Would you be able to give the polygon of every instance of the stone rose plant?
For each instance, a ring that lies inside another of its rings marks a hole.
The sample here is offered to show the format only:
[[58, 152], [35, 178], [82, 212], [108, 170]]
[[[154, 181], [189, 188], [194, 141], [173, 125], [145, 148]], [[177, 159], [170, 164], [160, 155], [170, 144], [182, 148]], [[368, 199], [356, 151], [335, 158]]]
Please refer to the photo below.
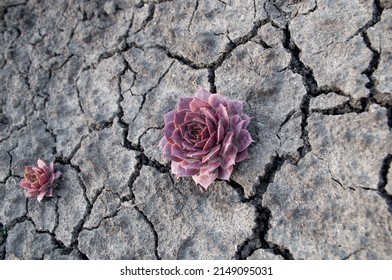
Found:
[[53, 194], [53, 182], [61, 176], [61, 172], [54, 170], [54, 162], [50, 163], [49, 168], [45, 162], [38, 158], [37, 166], [25, 166], [24, 178], [20, 181], [19, 185], [23, 188], [27, 190], [26, 197], [32, 197], [37, 196], [38, 203], [39, 201], [40, 203], [45, 196], [51, 197]]
[[194, 97], [179, 98], [178, 108], [164, 115], [164, 119], [165, 125], [163, 129], [164, 136], [161, 140], [159, 145], [162, 149], [165, 157], [171, 160], [171, 172], [179, 177], [186, 177], [191, 176], [196, 183], [207, 189], [216, 179], [229, 180], [235, 164], [242, 161], [248, 157], [248, 153], [247, 148], [253, 141], [247, 129], [246, 129], [250, 121], [250, 117], [243, 113], [243, 103], [238, 100], [233, 100], [220, 94], [212, 94], [208, 91], [204, 89], [200, 89]]

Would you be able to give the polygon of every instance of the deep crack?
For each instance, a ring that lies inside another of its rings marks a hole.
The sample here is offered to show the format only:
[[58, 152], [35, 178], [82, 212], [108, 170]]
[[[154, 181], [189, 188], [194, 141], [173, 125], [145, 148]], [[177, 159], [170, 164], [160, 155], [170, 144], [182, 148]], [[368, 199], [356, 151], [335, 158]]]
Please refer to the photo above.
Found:
[[0, 260], [4, 260], [6, 255], [5, 246], [5, 244], [7, 236], [7, 228], [1, 222], [0, 225]]
[[373, 6], [372, 17], [366, 24], [358, 29], [354, 34], [350, 36], [348, 40], [352, 39], [354, 37], [359, 34], [363, 34], [368, 29], [373, 26], [378, 22], [380, 21], [382, 12], [383, 12], [383, 9], [380, 3], [380, 0], [374, 0], [372, 6]]
[[155, 12], [155, 5], [153, 4], [148, 4], [148, 14], [146, 18], [143, 21], [140, 28], [135, 32], [135, 34], [139, 32], [144, 29], [151, 20], [153, 20], [153, 19]]
[[375, 87], [375, 82], [373, 76], [374, 71], [378, 69], [380, 58], [380, 53], [375, 49], [372, 46], [368, 36], [366, 32], [363, 32], [362, 35], [364, 42], [366, 46], [372, 53], [372, 57], [366, 70], [361, 73], [362, 74], [366, 75], [369, 80], [369, 82], [365, 85], [370, 91], [370, 96], [373, 97], [377, 92], [376, 88]]
[[301, 75], [305, 88], [307, 93], [303, 98], [300, 105], [300, 109], [302, 113], [301, 130], [301, 137], [304, 145], [298, 149], [301, 159], [311, 150], [311, 146], [309, 141], [308, 132], [306, 128], [308, 123], [310, 100], [313, 96], [316, 96], [321, 93], [321, 91], [318, 86], [312, 70], [303, 63], [300, 59], [300, 54], [301, 50], [297, 47], [293, 40], [292, 40], [290, 31], [288, 26], [283, 30], [284, 34], [284, 40], [283, 45], [291, 54], [290, 69], [295, 73]]
[[[235, 259], [246, 259], [252, 255], [257, 249], [265, 249], [276, 255], [278, 255], [286, 259], [293, 259], [293, 256], [289, 250], [280, 245], [267, 241], [266, 236], [270, 228], [270, 224], [269, 223], [272, 217], [271, 211], [262, 204], [263, 196], [267, 190], [268, 186], [273, 182], [276, 173], [277, 173], [286, 160], [276, 155], [271, 160], [271, 162], [265, 165], [265, 169], [264, 176], [259, 178], [259, 183], [256, 189], [256, 194], [248, 199], [243, 199], [244, 204], [245, 202], [251, 203], [256, 209], [257, 215], [254, 228], [253, 229], [253, 236], [245, 241], [239, 246], [235, 255]], [[235, 185], [235, 189], [241, 194], [241, 188]]]
[[217, 90], [215, 82], [216, 80], [215, 70], [212, 68], [208, 68], [208, 82], [210, 85], [210, 92], [213, 93], [217, 93]]
[[390, 172], [392, 172], [391, 166], [392, 160], [392, 154], [388, 154], [384, 159], [382, 163], [382, 166], [379, 175], [378, 191], [380, 194], [385, 200], [388, 206], [388, 210], [392, 215], [392, 195], [389, 195], [386, 190], [386, 187], [388, 183], [388, 174]]
[[[370, 82], [366, 86], [370, 91], [370, 97], [357, 100], [352, 99], [331, 109], [309, 111], [310, 99], [323, 93], [332, 92], [347, 96], [338, 89], [318, 86], [312, 70], [300, 60], [300, 50], [293, 41], [288, 26], [283, 30], [285, 35], [284, 48], [291, 53], [290, 69], [295, 73], [301, 75], [306, 91], [299, 108], [302, 114], [301, 129], [301, 138], [304, 144], [299, 150], [302, 159], [311, 149], [307, 128], [308, 124], [308, 118], [312, 112], [317, 112], [327, 115], [337, 115], [356, 112], [361, 113], [367, 111], [372, 103], [376, 103], [386, 108], [388, 113], [388, 124], [392, 129], [392, 109], [389, 104], [379, 104], [374, 97], [378, 94], [373, 75], [380, 63], [380, 52], [372, 46], [366, 30], [380, 21], [383, 10], [379, 0], [374, 0], [373, 5], [373, 12], [372, 19], [357, 31], [355, 35], [361, 35], [366, 46], [372, 53], [372, 57], [367, 68], [362, 74], [366, 75]], [[257, 212], [256, 225], [254, 229], [252, 238], [248, 239], [239, 247], [235, 257], [239, 259], [246, 259], [258, 249], [263, 249], [281, 256], [285, 259], [294, 259], [289, 250], [279, 245], [268, 242], [266, 237], [270, 228], [270, 222], [272, 218], [272, 212], [262, 204], [263, 196], [274, 179], [275, 175], [287, 159], [276, 155], [265, 167], [265, 175], [261, 177], [254, 196], [246, 199], [243, 186], [234, 181], [227, 182], [237, 193], [242, 203], [247, 203], [254, 206]], [[6, 250], [7, 234], [3, 234], [3, 230], [11, 230], [18, 224], [27, 221], [32, 222], [38, 234], [49, 234], [55, 248], [60, 249], [66, 256], [75, 250], [80, 258], [87, 259], [86, 255], [78, 249], [78, 240], [80, 232], [85, 229], [84, 224], [90, 215], [95, 203], [105, 187], [104, 186], [96, 192], [94, 198], [90, 201], [87, 195], [87, 189], [80, 176], [81, 172], [80, 166], [71, 165], [71, 160], [80, 148], [87, 135], [83, 135], [68, 157], [58, 154], [56, 149], [57, 137], [53, 130], [48, 129], [48, 124], [43, 120], [46, 130], [52, 137], [55, 143], [52, 152], [58, 162], [77, 171], [79, 183], [83, 189], [83, 195], [87, 204], [82, 218], [72, 230], [71, 246], [65, 246], [63, 242], [56, 239], [54, 234], [60, 223], [59, 206], [59, 198], [55, 203], [55, 210], [56, 214], [54, 229], [50, 231], [38, 230], [32, 219], [28, 217], [28, 200], [26, 200], [26, 213], [14, 219], [7, 225], [0, 224], [0, 249], [0, 259], [6, 259]], [[129, 128], [130, 124], [124, 121], [124, 109], [121, 104], [124, 98], [120, 85], [122, 79], [120, 74], [118, 86], [119, 94], [117, 102], [118, 109], [115, 115], [107, 122], [96, 124], [90, 127], [90, 131], [112, 126], [117, 118], [123, 133], [123, 147], [137, 152], [137, 165], [128, 182], [130, 196], [121, 198], [121, 202], [128, 201], [135, 201], [135, 196], [133, 192], [133, 184], [138, 177], [143, 166], [150, 166], [162, 173], [168, 173], [171, 179], [170, 167], [148, 157], [139, 142], [135, 144], [128, 140]], [[222, 53], [211, 63], [204, 63], [194, 62], [180, 54], [172, 53], [169, 46], [156, 46], [165, 51], [168, 56], [193, 69], [206, 69], [208, 73], [208, 81], [211, 92], [217, 92], [215, 72], [237, 47], [248, 42], [257, 35], [257, 31], [270, 20], [255, 21], [251, 30], [243, 36], [231, 40], [226, 46], [226, 50]], [[388, 154], [383, 160], [382, 167], [379, 174], [378, 192], [386, 199], [390, 213], [392, 211], [392, 197], [384, 190], [388, 183], [388, 174], [391, 170], [392, 155]], [[124, 41], [121, 46], [104, 52], [99, 56], [98, 61], [128, 50], [133, 47], [138, 47], [133, 43], [129, 44], [125, 42], [133, 23], [133, 17], [126, 32], [118, 37]], [[142, 21], [141, 28], [136, 33], [142, 31], [154, 19], [155, 5], [173, 0], [141, 0], [138, 6], [148, 5], [147, 17]], [[155, 242], [155, 255], [159, 260], [158, 247], [158, 234], [154, 226], [145, 213], [135, 205], [135, 208], [154, 232]], [[157, 87], [172, 65], [174, 60], [165, 74], [159, 79], [158, 83], [143, 95], [143, 100], [138, 112], [143, 109], [147, 94]], [[30, 90], [33, 84], [30, 75], [26, 76], [32, 69], [28, 68], [27, 73], [21, 73], [27, 86]], [[79, 76], [75, 84], [79, 110], [84, 114], [78, 84]], [[36, 94], [44, 99], [44, 110], [46, 108], [49, 95], [44, 91]], [[1, 14], [2, 19], [6, 22], [5, 16], [9, 8], [27, 3], [6, 6]], [[288, 114], [278, 130], [280, 130], [292, 117], [294, 111]], [[198, 6], [198, 0], [189, 23], [188, 30], [192, 25]], [[72, 53], [57, 67], [51, 67], [57, 69], [62, 67], [73, 57]], [[78, 23], [72, 29], [66, 47], [71, 43]], [[12, 133], [27, 126], [26, 119], [23, 125], [19, 127], [13, 127], [8, 133]], [[5, 182], [12, 176], [12, 156], [9, 150], [11, 158], [9, 172]], [[103, 218], [100, 222], [117, 215], [119, 207], [114, 212]], [[249, 12], [256, 18], [257, 13], [255, 0], [253, 2], [253, 11]], [[15, 28], [17, 38], [21, 37], [23, 29]], [[264, 41], [259, 42], [265, 48], [271, 48]], [[33, 116], [33, 112], [28, 114], [25, 119]], [[313, 7], [308, 13], [313, 12], [318, 6]], [[50, 68], [48, 81], [52, 80]], [[123, 73], [128, 69], [132, 70], [128, 64]], [[218, 0], [220, 2], [226, 6], [226, 1]], [[1, 139], [0, 143], [8, 139], [9, 137]], [[63, 15], [67, 9], [68, 5], [64, 8]], [[276, 7], [283, 16], [283, 11]], [[18, 43], [16, 39], [11, 45]], [[40, 109], [35, 105], [35, 111]]]

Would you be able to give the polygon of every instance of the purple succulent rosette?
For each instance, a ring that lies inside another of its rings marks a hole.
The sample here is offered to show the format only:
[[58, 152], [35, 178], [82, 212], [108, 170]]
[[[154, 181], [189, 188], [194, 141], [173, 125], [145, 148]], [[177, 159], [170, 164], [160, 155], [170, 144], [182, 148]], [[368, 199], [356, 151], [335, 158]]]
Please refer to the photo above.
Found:
[[26, 197], [32, 197], [37, 196], [38, 203], [39, 201], [40, 203], [45, 196], [51, 197], [53, 194], [53, 182], [61, 176], [61, 172], [54, 170], [54, 164], [52, 161], [48, 167], [46, 163], [40, 159], [37, 160], [37, 166], [26, 166], [25, 168], [24, 177], [19, 184], [22, 188], [27, 189]]
[[161, 140], [159, 145], [162, 149], [165, 157], [171, 160], [171, 172], [179, 177], [186, 177], [191, 176], [196, 183], [207, 189], [215, 179], [229, 180], [232, 172], [234, 164], [242, 161], [248, 157], [248, 153], [247, 148], [253, 141], [250, 134], [246, 128], [250, 121], [250, 117], [243, 113], [243, 103], [238, 100], [233, 100], [220, 94], [212, 94], [208, 91], [204, 89], [200, 89], [194, 97], [190, 97], [180, 98], [177, 110], [171, 111], [164, 115], [165, 125], [163, 129], [164, 136]]

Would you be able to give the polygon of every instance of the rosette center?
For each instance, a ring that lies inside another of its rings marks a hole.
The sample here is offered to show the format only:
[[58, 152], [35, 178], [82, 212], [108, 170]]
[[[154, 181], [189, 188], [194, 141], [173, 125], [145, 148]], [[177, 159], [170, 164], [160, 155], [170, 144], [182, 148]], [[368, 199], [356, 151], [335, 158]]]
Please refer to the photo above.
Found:
[[190, 125], [189, 130], [189, 134], [191, 139], [196, 140], [202, 140], [202, 133], [204, 128], [203, 128], [201, 124], [197, 123], [198, 124], [194, 124]]

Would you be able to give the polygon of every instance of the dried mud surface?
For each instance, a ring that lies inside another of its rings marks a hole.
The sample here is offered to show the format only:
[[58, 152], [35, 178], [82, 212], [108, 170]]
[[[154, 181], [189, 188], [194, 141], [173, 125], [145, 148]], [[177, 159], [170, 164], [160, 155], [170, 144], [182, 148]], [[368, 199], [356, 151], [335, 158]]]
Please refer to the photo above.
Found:
[[[0, 259], [392, 259], [392, 74], [392, 6], [389, 0], [330, 1], [326, 0], [172, 0], [52, 1], [4, 0], [0, 5]], [[244, 101], [246, 113], [251, 116], [250, 132], [255, 141], [250, 147], [250, 158], [235, 167], [231, 181], [215, 182], [205, 193], [189, 178], [176, 178], [170, 174], [170, 163], [162, 157], [157, 145], [162, 136], [163, 114], [173, 109], [179, 97], [193, 95], [200, 86]], [[39, 205], [35, 199], [26, 199], [23, 190], [17, 185], [23, 174], [23, 167], [34, 163], [39, 158], [54, 162], [63, 174], [52, 198], [47, 198]]]

